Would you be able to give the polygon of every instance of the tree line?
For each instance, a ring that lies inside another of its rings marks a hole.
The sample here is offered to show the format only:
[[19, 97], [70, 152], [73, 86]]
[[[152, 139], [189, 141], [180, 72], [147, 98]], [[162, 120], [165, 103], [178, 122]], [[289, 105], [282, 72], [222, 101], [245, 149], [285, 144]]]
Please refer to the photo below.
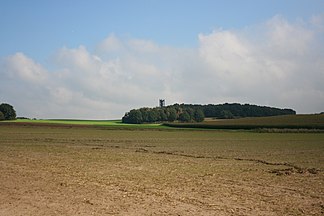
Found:
[[146, 108], [134, 109], [126, 113], [122, 119], [122, 123], [128, 123], [139, 124], [144, 123], [165, 122], [172, 122], [176, 121], [185, 122], [202, 122], [204, 119], [204, 114], [202, 110], [198, 108], [187, 107], [181, 106], [172, 105], [172, 106], [152, 108]]
[[296, 111], [289, 109], [283, 109], [271, 107], [246, 104], [233, 103], [231, 104], [228, 103], [215, 105], [213, 104], [204, 105], [194, 104], [176, 104], [164, 107], [148, 108], [133, 109], [125, 114], [121, 121], [124, 123], [128, 123], [139, 124], [143, 123], [166, 122], [172, 122], [176, 121], [183, 122], [202, 122], [205, 117], [218, 118], [223, 119], [227, 119], [247, 117], [261, 117], [265, 116], [288, 115], [292, 115], [296, 114]]
[[16, 119], [16, 112], [13, 106], [9, 104], [5, 103], [1, 103], [3, 104], [0, 104], [0, 120], [12, 120]]
[[184, 106], [194, 107], [198, 106], [199, 107], [203, 110], [205, 116], [208, 117], [226, 119], [238, 118], [251, 117], [264, 117], [268, 116], [287, 115], [295, 115], [296, 111], [287, 108], [283, 109], [273, 107], [254, 105], [248, 104], [230, 103], [226, 103], [224, 104], [220, 104], [216, 105], [212, 104], [204, 105], [186, 105]]

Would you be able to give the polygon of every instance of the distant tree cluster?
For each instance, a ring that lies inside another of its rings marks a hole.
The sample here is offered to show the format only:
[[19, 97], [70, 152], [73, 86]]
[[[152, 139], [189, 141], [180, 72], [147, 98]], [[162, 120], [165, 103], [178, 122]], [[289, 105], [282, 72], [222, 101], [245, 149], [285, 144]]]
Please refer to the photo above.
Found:
[[172, 122], [176, 121], [185, 122], [202, 122], [204, 119], [204, 115], [203, 111], [199, 108], [194, 108], [177, 105], [172, 105], [172, 106], [153, 108], [146, 108], [134, 109], [126, 113], [122, 119], [122, 123], [128, 123], [139, 124], [144, 123], [165, 122]]
[[12, 120], [16, 119], [16, 112], [13, 107], [12, 105], [4, 103], [3, 103], [1, 104], [0, 105], [0, 120]]
[[217, 105], [211, 104], [206, 105], [188, 104], [176, 104], [164, 107], [150, 108], [146, 108], [134, 109], [126, 113], [122, 119], [122, 123], [128, 123], [139, 124], [143, 123], [164, 122], [172, 122], [176, 121], [183, 122], [202, 122], [205, 117], [210, 117], [214, 118], [227, 119], [247, 117], [261, 117], [265, 116], [288, 115], [293, 115], [297, 113], [291, 109], [283, 109], [256, 105], [232, 103], [233, 104], [226, 103]]
[[247, 104], [241, 105], [243, 104], [235, 103], [230, 104], [228, 103], [224, 103], [226, 104], [221, 104], [215, 105], [211, 104], [207, 105], [199, 105], [197, 106], [201, 106], [206, 117], [209, 117], [225, 119], [237, 118], [250, 117], [264, 117], [268, 116], [287, 115], [295, 115], [296, 113], [297, 112], [291, 109], [283, 109], [271, 107], [254, 105]]

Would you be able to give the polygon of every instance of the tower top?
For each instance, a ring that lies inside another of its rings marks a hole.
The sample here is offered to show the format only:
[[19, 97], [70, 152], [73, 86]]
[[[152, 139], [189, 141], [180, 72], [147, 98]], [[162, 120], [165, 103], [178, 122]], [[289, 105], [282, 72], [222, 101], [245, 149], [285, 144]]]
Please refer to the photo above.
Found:
[[159, 105], [161, 108], [165, 106], [165, 99], [159, 99]]

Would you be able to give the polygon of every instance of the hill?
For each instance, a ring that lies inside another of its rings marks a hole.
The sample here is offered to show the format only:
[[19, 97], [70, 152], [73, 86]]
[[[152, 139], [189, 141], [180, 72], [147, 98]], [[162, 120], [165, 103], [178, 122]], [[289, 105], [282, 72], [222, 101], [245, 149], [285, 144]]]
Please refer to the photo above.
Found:
[[267, 116], [290, 115], [295, 115], [296, 111], [289, 109], [283, 109], [271, 107], [246, 104], [243, 105], [236, 103], [229, 104], [229, 103], [215, 105], [213, 104], [204, 105], [196, 104], [176, 104], [172, 105], [153, 108], [146, 108], [134, 109], [126, 113], [122, 119], [123, 123], [139, 124], [143, 123], [166, 122], [172, 122], [176, 121], [183, 122], [202, 122], [205, 117], [210, 117], [224, 119], [232, 119], [246, 117], [260, 117]]

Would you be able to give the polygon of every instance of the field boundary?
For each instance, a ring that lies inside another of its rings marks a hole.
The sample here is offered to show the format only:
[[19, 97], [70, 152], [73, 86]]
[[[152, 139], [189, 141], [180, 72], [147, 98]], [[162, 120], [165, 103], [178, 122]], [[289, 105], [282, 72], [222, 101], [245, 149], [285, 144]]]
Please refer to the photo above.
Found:
[[[200, 123], [166, 123], [162, 124], [162, 125], [170, 127], [181, 128], [191, 128], [212, 129], [220, 129], [241, 130], [246, 130], [267, 129], [282, 129], [307, 130], [324, 130], [324, 125], [315, 126], [309, 125], [224, 125], [226, 124], [222, 125], [221, 124], [217, 125]], [[324, 131], [317, 131], [320, 132], [324, 132]]]
[[8, 121], [0, 122], [0, 126], [6, 126], [35, 127], [72, 128], [92, 128], [104, 130], [161, 130], [165, 131], [182, 130], [192, 130], [196, 131], [203, 130], [208, 130], [241, 131], [249, 131], [259, 133], [324, 133], [324, 127], [318, 127], [308, 126], [310, 127], [294, 126], [289, 127], [283, 126], [278, 127], [276, 126], [271, 126], [249, 125], [220, 125], [198, 124], [169, 123], [165, 123], [155, 126], [148, 125], [142, 124], [127, 125], [119, 124], [110, 125], [100, 124], [77, 124], [49, 122], [22, 122]]
[[[176, 128], [172, 128], [158, 124], [139, 124], [141, 125], [134, 124], [112, 123], [108, 123], [111, 121], [102, 121], [101, 123], [97, 124], [96, 125], [97, 120], [91, 121], [87, 121], [90, 123], [82, 123], [82, 120], [78, 121], [72, 120], [74, 121], [68, 122], [70, 121], [61, 121], [61, 122], [56, 120], [52, 121], [32, 120], [28, 121], [4, 121], [0, 122], [0, 127], [1, 125], [12, 126], [17, 126], [44, 127], [52, 127], [73, 128], [71, 127], [78, 128], [90, 128], [120, 130], [173, 130]], [[107, 123], [105, 125], [105, 122], [109, 122]]]
[[234, 119], [207, 119], [206, 121], [199, 123], [192, 123], [170, 122], [147, 124], [128, 124], [124, 123], [120, 120], [93, 120], [71, 119], [20, 119], [8, 121], [1, 121], [0, 124], [33, 125], [57, 127], [91, 127], [113, 129], [120, 129], [139, 130], [144, 129], [165, 130], [180, 129], [203, 130], [209, 129], [212, 130], [249, 130], [254, 132], [279, 133], [324, 133], [324, 114], [299, 114], [297, 115], [271, 116], [265, 117], [253, 117]]
[[[324, 132], [324, 125], [271, 125], [263, 124], [265, 125], [259, 124], [254, 125], [252, 124], [241, 125], [239, 124], [235, 125], [217, 124], [194, 123], [163, 123], [162, 125], [169, 127], [180, 128], [193, 128], [210, 129], [214, 129], [235, 130], [259, 130], [261, 133], [263, 129], [263, 131], [266, 132], [271, 132], [270, 130], [266, 131], [266, 129], [274, 129], [271, 131], [276, 132], [280, 132], [279, 128], [283, 133], [286, 129], [288, 133], [289, 131], [287, 130], [295, 130], [295, 131], [292, 132], [298, 132], [297, 130], [301, 130], [299, 131], [302, 132], [302, 130], [308, 130], [308, 131], [312, 130], [315, 132]], [[276, 128], [279, 131], [275, 131]]]

